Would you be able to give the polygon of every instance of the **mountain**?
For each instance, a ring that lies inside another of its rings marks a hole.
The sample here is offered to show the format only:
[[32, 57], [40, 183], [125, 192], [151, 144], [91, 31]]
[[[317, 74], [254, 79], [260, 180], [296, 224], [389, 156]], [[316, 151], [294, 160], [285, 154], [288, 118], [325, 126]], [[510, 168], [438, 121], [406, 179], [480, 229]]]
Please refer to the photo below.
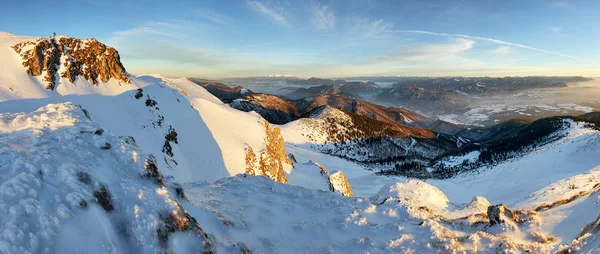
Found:
[[[429, 130], [381, 122], [370, 118], [339, 110], [327, 105], [316, 108], [305, 117], [282, 126], [282, 134], [289, 143], [338, 157], [364, 165], [370, 170], [379, 169], [393, 168], [395, 164], [412, 162], [427, 163], [444, 154], [457, 152], [468, 140], [459, 139], [453, 136], [435, 133]], [[416, 176], [411, 171], [403, 175]]]
[[376, 96], [377, 100], [395, 105], [401, 105], [405, 107], [423, 110], [423, 111], [446, 112], [453, 112], [464, 109], [469, 105], [463, 100], [458, 98], [461, 94], [435, 89], [401, 85], [402, 84], [397, 84], [389, 88], [385, 89]]
[[133, 138], [116, 136], [108, 131], [100, 124], [90, 119], [88, 112], [70, 102], [46, 105], [30, 113], [0, 114], [0, 144], [3, 148], [0, 157], [2, 175], [0, 179], [0, 209], [5, 214], [0, 221], [0, 227], [3, 233], [0, 237], [0, 252], [4, 253], [101, 252], [123, 252], [144, 253], [167, 252], [173, 249], [173, 242], [187, 242], [178, 248], [189, 248], [208, 252], [214, 251], [216, 242], [208, 236], [199, 223], [182, 207], [181, 202], [186, 202], [181, 188], [166, 180], [157, 165], [156, 157], [143, 153]]
[[591, 112], [589, 113], [588, 113], [578, 116], [580, 118], [589, 120], [598, 122], [599, 120], [600, 122], [600, 112]]
[[234, 100], [241, 98], [246, 95], [254, 93], [252, 91], [241, 86], [231, 87], [219, 82], [194, 78], [189, 78], [189, 80], [201, 86], [225, 103], [230, 103]]
[[[201, 86], [185, 78], [166, 78], [156, 75], [132, 75], [123, 69], [113, 68], [120, 63], [117, 51], [110, 57], [109, 46], [95, 45], [101, 54], [92, 59], [75, 57], [97, 52], [85, 46], [94, 44], [92, 39], [68, 39], [84, 42], [73, 48], [56, 40], [63, 37], [41, 39], [0, 33], [0, 153], [0, 253], [315, 253], [328, 252], [412, 253], [463, 252], [507, 253], [598, 252], [598, 208], [600, 173], [600, 132], [595, 122], [569, 117], [546, 118], [533, 122], [516, 122], [490, 129], [465, 129], [454, 135], [444, 135], [426, 129], [402, 125], [387, 110], [338, 96], [325, 96], [314, 101], [306, 100], [291, 108], [306, 112], [298, 119], [279, 126], [270, 124], [257, 113], [241, 111], [230, 107]], [[41, 72], [29, 71], [31, 55], [22, 56], [23, 52], [35, 48], [38, 42], [43, 45]], [[390, 121], [376, 120], [365, 114], [376, 113], [388, 113]], [[81, 68], [77, 75], [63, 74], [70, 71], [68, 61]], [[404, 171], [388, 176], [376, 173], [395, 168]], [[258, 96], [263, 104], [276, 98]], [[19, 54], [13, 45], [26, 45]], [[60, 65], [55, 62], [53, 55], [60, 55]]]
[[342, 80], [335, 80], [311, 78], [307, 80], [297, 81], [291, 83], [306, 86], [308, 86], [299, 88], [292, 92], [284, 95], [287, 97], [293, 99], [301, 99], [306, 97], [310, 97], [322, 95], [341, 95], [356, 98], [361, 98], [368, 93], [375, 93], [379, 91], [379, 87], [373, 82], [349, 82]]
[[375, 91], [379, 89], [379, 88], [376, 83], [372, 82], [363, 82], [355, 81], [353, 82], [345, 82], [340, 88], [340, 90], [348, 92], [354, 92], [371, 91]]
[[231, 103], [231, 107], [247, 112], [254, 111], [258, 113], [270, 122], [276, 124], [284, 124], [301, 118], [314, 109], [326, 105], [351, 113], [363, 116], [367, 116], [375, 120], [391, 124], [395, 124], [432, 129], [441, 133], [453, 134], [459, 131], [462, 127], [458, 125], [440, 120], [434, 120], [403, 108], [385, 107], [349, 97], [337, 95], [319, 95], [296, 100], [289, 100], [279, 96], [267, 94], [249, 94]]

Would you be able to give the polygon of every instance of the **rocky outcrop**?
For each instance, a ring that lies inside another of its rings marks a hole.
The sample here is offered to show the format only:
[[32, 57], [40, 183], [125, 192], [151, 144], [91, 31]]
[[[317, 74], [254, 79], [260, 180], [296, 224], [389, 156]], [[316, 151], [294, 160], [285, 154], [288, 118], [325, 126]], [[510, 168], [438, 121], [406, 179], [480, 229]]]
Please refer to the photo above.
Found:
[[522, 223], [529, 221], [538, 220], [538, 212], [531, 210], [513, 210], [509, 209], [506, 205], [502, 204], [492, 205], [487, 208], [487, 217], [488, 215], [490, 225], [494, 225], [498, 224], [507, 223], [511, 224]]
[[354, 197], [353, 192], [347, 179], [345, 175], [340, 171], [336, 171], [332, 173], [329, 173], [326, 168], [322, 165], [311, 161], [313, 163], [321, 169], [320, 175], [326, 177], [329, 184], [329, 190], [333, 192], [339, 192], [344, 196], [352, 198]]
[[248, 145], [246, 145], [245, 149], [246, 173], [253, 175], [261, 175], [270, 178], [271, 180], [287, 184], [288, 180], [284, 172], [283, 166], [286, 164], [291, 165], [292, 163], [286, 152], [284, 144], [284, 140], [280, 133], [280, 129], [277, 127], [271, 127], [267, 121], [263, 120], [261, 123], [265, 129], [265, 136], [264, 140], [265, 144], [265, 150], [259, 154], [255, 154], [252, 148]]
[[331, 174], [330, 173], [329, 179], [330, 183], [333, 187], [333, 189], [339, 192], [344, 196], [352, 198], [353, 197], [354, 197], [352, 189], [346, 177], [343, 173], [342, 171], [336, 171]]
[[89, 39], [80, 39], [69, 37], [54, 37], [52, 38], [40, 38], [34, 41], [26, 41], [11, 46], [24, 60], [23, 65], [26, 69], [27, 74], [34, 76], [38, 76], [45, 74], [43, 79], [47, 84], [46, 88], [52, 90], [56, 87], [58, 75], [63, 78], [67, 78], [70, 82], [74, 82], [79, 75], [91, 83], [96, 85], [100, 82], [107, 82], [112, 78], [125, 82], [129, 82], [129, 76], [122, 64], [118, 52], [114, 48], [109, 47], [93, 38]]
[[500, 205], [493, 205], [488, 207], [487, 212], [490, 224], [493, 225], [504, 223], [506, 219], [509, 219], [513, 221], [518, 221], [519, 217], [514, 213], [508, 207], [503, 204], [498, 204]]

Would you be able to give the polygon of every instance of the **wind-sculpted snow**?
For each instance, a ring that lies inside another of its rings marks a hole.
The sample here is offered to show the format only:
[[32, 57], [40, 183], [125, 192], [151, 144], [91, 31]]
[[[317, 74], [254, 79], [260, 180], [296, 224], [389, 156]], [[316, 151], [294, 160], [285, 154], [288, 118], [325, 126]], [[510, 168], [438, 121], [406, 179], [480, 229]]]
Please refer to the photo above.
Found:
[[179, 204], [178, 200], [169, 188], [152, 179], [161, 176], [159, 171], [149, 174], [145, 165], [150, 157], [123, 140], [105, 131], [102, 126], [89, 120], [81, 108], [71, 103], [49, 104], [31, 113], [0, 114], [0, 204], [0, 253], [160, 253], [169, 250], [173, 242], [183, 238], [195, 239], [189, 247], [200, 251], [212, 248], [210, 241], [197, 223]]
[[[489, 225], [486, 213], [472, 204], [464, 207], [456, 206], [456, 210], [461, 211], [466, 216], [454, 216], [450, 210], [428, 208], [424, 203], [413, 201], [408, 196], [403, 198], [393, 192], [401, 185], [425, 196], [439, 195], [439, 191], [429, 188], [421, 188], [413, 183], [398, 183], [397, 187], [381, 189], [382, 195], [371, 198], [347, 198], [322, 190], [310, 190], [299, 187], [281, 184], [260, 176], [240, 175], [221, 180], [209, 186], [188, 185], [183, 187], [187, 189], [192, 203], [199, 207], [205, 207], [221, 214], [221, 222], [213, 227], [218, 237], [228, 238], [232, 241], [243, 241], [253, 251], [263, 253], [397, 253], [474, 252], [491, 253], [521, 253], [527, 251], [538, 253], [549, 252], [558, 245], [557, 241], [542, 242], [539, 237], [542, 233], [530, 233], [528, 228], [539, 222], [534, 220], [530, 221]], [[203, 214], [192, 207], [186, 207], [192, 215]], [[390, 191], [390, 196], [381, 199], [386, 191]], [[215, 222], [211, 219], [201, 225]], [[480, 199], [475, 199], [473, 203], [481, 203]]]

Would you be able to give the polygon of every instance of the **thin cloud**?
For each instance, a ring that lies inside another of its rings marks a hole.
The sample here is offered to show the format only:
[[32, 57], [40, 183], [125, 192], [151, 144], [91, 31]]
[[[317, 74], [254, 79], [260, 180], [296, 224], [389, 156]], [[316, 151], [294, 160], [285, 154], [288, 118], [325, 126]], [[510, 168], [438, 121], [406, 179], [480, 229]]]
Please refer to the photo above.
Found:
[[335, 14], [330, 8], [326, 6], [322, 6], [318, 5], [313, 8], [312, 18], [311, 20], [316, 29], [321, 30], [327, 30], [332, 29], [335, 27], [336, 23]]
[[510, 47], [505, 46], [501, 46], [494, 49], [490, 50], [490, 53], [494, 55], [510, 55], [511, 52], [512, 54], [512, 48]]
[[500, 46], [490, 51], [491, 54], [498, 55], [508, 55], [512, 53], [512, 48], [507, 46]]
[[579, 59], [576, 57], [560, 53], [554, 52], [532, 47], [521, 44], [509, 42], [491, 38], [489, 38], [459, 34], [439, 33], [427, 31], [417, 30], [396, 30], [393, 32], [400, 33], [405, 33], [422, 34], [427, 35], [448, 37], [461, 38], [484, 41], [496, 44], [513, 47], [526, 49], [538, 52], [557, 56], [574, 59]]
[[107, 41], [110, 45], [117, 46], [124, 42], [135, 40], [142, 37], [152, 36], [166, 38], [164, 37], [173, 38], [190, 38], [190, 34], [198, 33], [203, 24], [200, 24], [187, 21], [161, 22], [163, 21], [153, 21], [151, 22], [147, 22], [132, 28], [111, 33], [111, 34]]
[[226, 24], [230, 22], [230, 18], [222, 14], [216, 12], [212, 10], [204, 8], [199, 8], [194, 10], [194, 13], [201, 17], [205, 19], [222, 25]]
[[372, 63], [385, 61], [389, 62], [404, 63], [411, 62], [411, 63], [423, 61], [437, 61], [450, 58], [455, 59], [461, 54], [473, 48], [476, 42], [473, 40], [461, 38], [451, 39], [450, 43], [436, 44], [429, 44], [416, 46], [405, 49], [400, 52], [377, 56], [367, 61]]
[[270, 8], [261, 3], [257, 1], [249, 1], [248, 4], [251, 8], [260, 14], [264, 16], [273, 22], [281, 26], [286, 27], [290, 27], [289, 23], [287, 19], [283, 14], [272, 8]]
[[351, 20], [352, 26], [349, 32], [351, 34], [365, 38], [370, 39], [378, 37], [392, 30], [392, 24], [386, 22], [382, 19], [375, 20], [371, 20], [366, 18], [353, 18]]
[[562, 27], [553, 26], [555, 27], [550, 27], [549, 31], [550, 30], [552, 32], [556, 33], [560, 33], [562, 29], [560, 28]]

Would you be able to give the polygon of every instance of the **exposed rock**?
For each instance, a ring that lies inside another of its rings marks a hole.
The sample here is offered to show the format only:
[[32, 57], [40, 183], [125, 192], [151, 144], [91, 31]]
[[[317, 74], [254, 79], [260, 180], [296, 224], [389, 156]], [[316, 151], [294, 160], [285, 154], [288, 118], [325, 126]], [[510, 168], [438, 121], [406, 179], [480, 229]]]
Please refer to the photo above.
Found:
[[159, 224], [157, 230], [157, 234], [158, 238], [163, 245], [167, 246], [170, 235], [176, 232], [189, 232], [198, 236], [204, 240], [204, 249], [203, 253], [216, 253], [213, 244], [209, 238], [208, 234], [202, 229], [196, 219], [191, 216], [188, 212], [177, 203], [177, 209], [167, 213], [159, 214], [160, 218]]
[[487, 212], [488, 217], [491, 225], [493, 225], [500, 224], [505, 222], [505, 219], [509, 219], [516, 222], [519, 221], [519, 216], [516, 214], [505, 205], [504, 204], [500, 204], [498, 205], [493, 205], [488, 207]]
[[[51, 90], [55, 89], [57, 78], [56, 74], [63, 78], [67, 78], [70, 82], [74, 82], [79, 75], [91, 83], [97, 85], [99, 80], [105, 82], [112, 78], [125, 82], [130, 82], [129, 76], [121, 63], [119, 54], [114, 48], [106, 46], [93, 38], [84, 40], [68, 37], [59, 37], [57, 38], [40, 38], [34, 41], [28, 41], [19, 43], [11, 46], [24, 60], [23, 65], [26, 69], [26, 73], [32, 76], [38, 76], [46, 72], [44, 79], [47, 83], [47, 89]], [[63, 73], [57, 73], [61, 64], [65, 67]]]
[[354, 197], [353, 192], [347, 179], [345, 175], [341, 171], [337, 171], [331, 174], [330, 173], [329, 179], [330, 183], [335, 191], [338, 191], [344, 196], [352, 198]]
[[256, 155], [253, 150], [252, 147], [247, 144], [245, 146], [245, 155], [246, 169], [246, 173], [255, 176], [256, 174], [255, 170], [257, 162]]
[[155, 107], [157, 105], [157, 101], [152, 99], [148, 97], [146, 101], [145, 100], [145, 105], [149, 107]]
[[298, 162], [294, 154], [290, 153], [289, 152], [288, 156], [293, 163], [297, 163]]
[[287, 154], [285, 148], [284, 140], [280, 132], [279, 127], [271, 127], [269, 123], [265, 120], [261, 122], [265, 129], [265, 140], [266, 151], [261, 154], [261, 160], [259, 161], [260, 169], [268, 176], [278, 182], [284, 183], [288, 184], [288, 180], [284, 173], [283, 164], [293, 164]]
[[111, 197], [110, 193], [108, 189], [105, 185], [102, 185], [100, 189], [94, 192], [94, 196], [96, 200], [105, 211], [109, 212], [114, 210], [114, 208], [112, 204]]
[[111, 144], [107, 142], [102, 146], [99, 148], [103, 150], [108, 150], [112, 148]]
[[348, 181], [343, 172], [339, 171], [335, 171], [334, 173], [330, 174], [324, 166], [318, 163], [310, 161], [310, 163], [314, 163], [317, 167], [321, 168], [320, 175], [326, 177], [329, 185], [329, 190], [333, 192], [340, 192], [343, 196], [350, 197], [350, 198], [354, 197], [353, 192]]
[[135, 96], [134, 94], [135, 99], [141, 99], [139, 98], [143, 97], [143, 90], [144, 89], [141, 88], [137, 89]]
[[135, 139], [133, 138], [135, 137], [129, 136], [119, 136], [121, 137], [118, 137], [126, 143], [135, 147], [139, 148], [139, 147]]
[[286, 152], [283, 138], [278, 127], [271, 127], [267, 121], [263, 120], [261, 123], [265, 129], [265, 150], [258, 154], [253, 151], [252, 147], [246, 144], [245, 150], [246, 172], [251, 175], [261, 175], [270, 178], [271, 180], [287, 184], [288, 180], [284, 172], [283, 165], [286, 164], [291, 165], [292, 163]]
[[176, 144], [178, 144], [177, 135], [177, 133], [174, 128], [173, 129], [171, 125], [168, 132], [165, 136], [165, 143], [164, 143], [162, 152], [163, 152], [171, 157], [175, 156], [172, 150], [171, 142], [173, 142]]
[[156, 158], [154, 156], [150, 156], [150, 157], [146, 159], [144, 167], [145, 168], [145, 172], [143, 176], [149, 179], [153, 179], [155, 183], [156, 183], [162, 186], [165, 186], [165, 181], [164, 177], [160, 171], [157, 166]]
[[85, 172], [78, 172], [77, 175], [79, 181], [85, 184], [90, 184], [91, 182], [91, 178], [89, 174]]

